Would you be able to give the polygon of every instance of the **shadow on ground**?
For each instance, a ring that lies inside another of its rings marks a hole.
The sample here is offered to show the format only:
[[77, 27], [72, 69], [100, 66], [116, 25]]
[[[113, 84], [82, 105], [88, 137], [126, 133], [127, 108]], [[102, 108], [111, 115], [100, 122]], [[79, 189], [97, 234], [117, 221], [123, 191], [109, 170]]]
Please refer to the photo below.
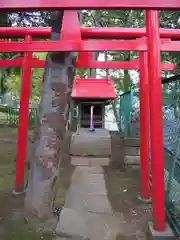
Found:
[[152, 217], [151, 208], [151, 204], [143, 203], [137, 199], [138, 194], [140, 189], [140, 170], [128, 167], [123, 164], [122, 155], [118, 152], [121, 151], [124, 153], [124, 150], [120, 148], [120, 142], [118, 142], [120, 139], [117, 134], [111, 134], [112, 143], [113, 160], [112, 164], [104, 168], [106, 186], [108, 191], [108, 196], [114, 211], [121, 220], [121, 224], [120, 229], [123, 229], [122, 233], [120, 233], [116, 240], [145, 240], [146, 238], [147, 223]]

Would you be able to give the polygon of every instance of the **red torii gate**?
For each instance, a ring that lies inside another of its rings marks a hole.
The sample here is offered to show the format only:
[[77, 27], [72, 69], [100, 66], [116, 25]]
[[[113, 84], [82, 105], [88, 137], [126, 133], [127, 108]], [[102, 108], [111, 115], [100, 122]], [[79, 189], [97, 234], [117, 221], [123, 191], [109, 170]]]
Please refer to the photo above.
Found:
[[[32, 57], [32, 52], [63, 51], [113, 51], [117, 50], [126, 51], [140, 51], [144, 56], [144, 65], [147, 60], [148, 64], [148, 74], [143, 71], [142, 74], [145, 78], [142, 82], [140, 86], [147, 90], [145, 92], [141, 91], [141, 106], [143, 107], [145, 101], [148, 106], [148, 94], [146, 94], [149, 84], [150, 117], [151, 140], [152, 162], [152, 199], [153, 203], [154, 229], [160, 232], [164, 232], [166, 228], [164, 206], [164, 166], [163, 143], [162, 112], [162, 95], [160, 75], [160, 51], [180, 51], [180, 43], [177, 41], [160, 41], [158, 15], [158, 11], [148, 10], [146, 13], [147, 27], [146, 31], [147, 41], [143, 39], [137, 40], [117, 41], [97, 41], [93, 40], [85, 41], [80, 40], [80, 32], [79, 23], [73, 12], [69, 11], [65, 11], [65, 15], [69, 13], [69, 28], [72, 32], [68, 32], [67, 36], [62, 41], [52, 41], [48, 42], [44, 41], [31, 41], [29, 36], [27, 37], [26, 42], [20, 43], [4, 41], [0, 41], [0, 51], [5, 52], [25, 52], [22, 76], [26, 76], [26, 71], [30, 76], [31, 68], [28, 64], [29, 61]], [[84, 1], [80, 0], [74, 0], [73, 2], [70, 0], [63, 2], [48, 0], [43, 2], [34, 0], [30, 2], [22, 0], [2, 0], [0, 3], [0, 9], [5, 10], [47, 9], [87, 9], [91, 8], [96, 9], [105, 9], [134, 8], [159, 9], [180, 9], [180, 4], [179, 0], [161, 0], [157, 1], [147, 0], [147, 3], [143, 0], [139, 0], [135, 2], [128, 0], [122, 3], [118, 0], [106, 0], [106, 6], [104, 6], [104, 0], [95, 1], [91, 0]], [[148, 84], [148, 75], [151, 80]], [[75, 37], [71, 35], [74, 31]], [[146, 122], [146, 132], [148, 125]], [[146, 59], [146, 51], [148, 52]], [[22, 107], [22, 111], [26, 108]], [[145, 112], [141, 115], [145, 116]], [[147, 143], [148, 137], [146, 140], [146, 145]], [[72, 27], [72, 21], [74, 24]], [[28, 88], [26, 90], [30, 92]]]
[[[116, 70], [120, 69], [127, 70], [139, 70], [140, 68], [139, 63], [140, 65], [140, 59], [136, 59], [129, 61], [96, 61], [91, 59], [91, 57], [88, 61], [88, 55], [86, 54], [82, 56], [83, 52], [82, 52], [78, 55], [84, 59], [78, 59], [76, 62], [76, 68], [105, 69], [112, 69]], [[0, 66], [1, 68], [14, 67], [23, 67], [23, 65], [24, 57], [17, 57], [17, 58], [10, 60], [0, 60]], [[31, 68], [44, 68], [45, 64], [45, 60], [41, 60], [38, 58], [32, 57], [29, 61], [29, 66], [31, 66]], [[166, 63], [162, 63], [161, 66], [161, 70], [168, 71], [172, 71], [176, 69], [176, 64]], [[85, 60], [86, 58], [86, 61], [82, 61]]]
[[106, 3], [102, 0], [97, 1], [91, 0], [89, 0], [85, 2], [82, 0], [76, 0], [72, 2], [71, 0], [61, 1], [63, 2], [47, 0], [43, 1], [44, 2], [34, 0], [30, 1], [18, 0], [19, 1], [11, 0], [1, 0], [0, 7], [0, 9], [5, 10], [16, 10], [14, 11], [23, 10], [32, 10], [36, 9], [41, 10], [47, 10], [45, 9], [52, 10], [58, 10], [56, 9], [63, 10], [68, 10], [89, 9], [100, 9], [98, 10], [105, 9], [129, 9], [127, 8], [134, 9], [166, 9], [168, 10], [173, 9], [177, 10], [180, 9], [180, 2], [177, 0], [157, 0], [159, 1], [153, 0], [138, 0], [135, 2], [130, 0], [126, 0], [126, 2], [117, 0], [107, 0]]
[[[149, 134], [148, 129], [148, 125], [149, 105], [147, 92], [148, 84], [148, 75], [147, 54], [144, 52], [140, 53], [140, 59], [136, 59], [131, 61], [113, 62], [99, 62], [92, 59], [92, 53], [86, 52], [80, 52], [77, 60], [76, 65], [79, 68], [94, 68], [115, 69], [119, 69], [140, 70], [140, 92], [141, 90], [140, 99], [140, 112], [141, 136], [140, 140], [141, 142], [140, 146], [141, 166], [141, 198], [145, 200], [150, 200], [149, 174], [149, 153], [148, 136]], [[27, 68], [23, 71], [22, 76], [22, 80], [20, 104], [20, 111], [19, 128], [18, 137], [16, 171], [16, 177], [15, 190], [19, 190], [22, 185], [24, 176], [24, 167], [26, 152], [26, 145], [27, 133], [24, 129], [28, 129], [28, 109], [29, 99], [31, 80], [31, 68], [43, 68], [46, 62], [37, 58], [32, 58], [32, 55], [28, 55], [30, 56], [19, 57], [13, 60], [0, 60], [0, 67], [25, 67], [25, 61], [28, 57], [28, 64]], [[161, 64], [161, 70], [170, 71], [175, 70], [176, 64]]]
[[[80, 30], [82, 39], [132, 39], [141, 38], [146, 36], [146, 29], [144, 28], [140, 28], [108, 27], [81, 27]], [[51, 34], [51, 28], [49, 27], [33, 27], [29, 28], [23, 27], [1, 27], [0, 30], [0, 36], [3, 37], [9, 37], [13, 38], [22, 37], [29, 35], [32, 37], [39, 38], [49, 38]], [[170, 39], [179, 40], [180, 38], [180, 29], [169, 29], [161, 28], [159, 29], [160, 37], [162, 38], [166, 38]]]
[[[76, 68], [96, 68], [113, 69], [117, 69], [140, 70], [140, 79], [141, 77], [140, 86], [141, 93], [140, 96], [140, 101], [141, 105], [140, 108], [141, 139], [140, 149], [141, 163], [141, 198], [147, 201], [150, 197], [149, 178], [149, 161], [148, 157], [149, 151], [149, 147], [147, 142], [148, 136], [148, 131], [147, 133], [148, 125], [148, 108], [149, 104], [147, 100], [147, 79], [148, 75], [147, 54], [145, 53], [140, 53], [140, 59], [135, 59], [131, 61], [111, 62], [100, 62], [93, 60], [91, 52], [80, 52], [77, 59], [76, 64]], [[28, 129], [28, 111], [29, 99], [31, 80], [31, 68], [43, 68], [46, 62], [37, 58], [32, 58], [32, 56], [28, 56], [28, 70], [25, 75], [22, 73], [22, 80], [20, 104], [20, 114], [19, 125], [18, 138], [16, 168], [16, 175], [15, 190], [18, 191], [21, 187], [23, 183], [24, 175], [24, 166], [26, 154], [26, 146], [22, 148], [22, 146], [26, 144], [27, 140], [27, 133], [24, 129]], [[0, 67], [23, 67], [24, 61], [26, 56], [22, 57], [18, 57], [12, 60], [0, 60]], [[175, 70], [176, 66], [175, 64], [161, 64], [161, 70], [170, 71]], [[26, 89], [26, 91], [23, 90]]]
[[[127, 41], [121, 40], [120, 41], [114, 40], [83, 40], [78, 41], [74, 40], [42, 41], [32, 41], [32, 40], [21, 42], [10, 42], [6, 40], [0, 41], [0, 51], [7, 52], [41, 52], [72, 51], [78, 52], [85, 51], [92, 51], [96, 52], [111, 51], [146, 51], [148, 50], [146, 42], [146, 39], [139, 39], [135, 40], [125, 40]], [[172, 41], [168, 39], [162, 39], [159, 44], [160, 51], [165, 52], [176, 52], [180, 51], [180, 41]]]

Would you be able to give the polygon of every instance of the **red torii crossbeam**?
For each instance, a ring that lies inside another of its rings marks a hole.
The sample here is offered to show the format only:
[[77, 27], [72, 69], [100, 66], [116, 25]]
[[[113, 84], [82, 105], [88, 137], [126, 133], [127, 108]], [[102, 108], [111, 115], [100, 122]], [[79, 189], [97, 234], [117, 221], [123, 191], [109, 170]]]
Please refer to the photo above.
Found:
[[[107, 27], [81, 27], [80, 32], [81, 30], [81, 35], [82, 39], [132, 39], [141, 38], [146, 36], [146, 29], [144, 28], [129, 28]], [[29, 28], [21, 27], [0, 27], [0, 36], [5, 38], [12, 37], [10, 38], [24, 37], [28, 35], [32, 37], [39, 38], [49, 38], [51, 34], [51, 28], [49, 27], [33, 27]], [[160, 37], [162, 38], [166, 38], [175, 40], [179, 40], [180, 38], [180, 29], [172, 29], [160, 28]]]
[[[107, 51], [147, 51], [147, 47], [146, 40], [144, 39], [139, 39], [135, 40], [111, 40], [113, 41], [107, 40], [83, 40], [78, 41], [76, 40], [71, 40], [63, 41], [65, 40], [53, 41], [43, 41], [21, 42], [10, 42], [3, 40], [0, 41], [0, 52], [45, 52], [68, 51], [75, 51], [73, 52], [90, 51], [98, 52]], [[180, 51], [180, 42], [178, 41], [165, 40], [161, 40], [160, 49], [160, 51], [165, 52], [175, 52]]]
[[87, 1], [81, 0], [65, 0], [67, 1], [49, 0], [40, 1], [34, 0], [29, 1], [19, 0], [1, 0], [0, 5], [0, 9], [8, 11], [15, 11], [22, 10], [20, 11], [39, 10], [68, 10], [91, 9], [97, 9], [101, 10], [106, 9], [131, 9], [165, 9], [169, 10], [172, 9], [176, 9], [176, 10], [180, 9], [180, 4], [179, 0], [135, 0], [137, 1], [129, 0], [105, 0], [107, 1], [101, 0], [85, 0]]
[[[100, 61], [82, 62], [76, 62], [76, 68], [80, 68], [101, 69], [112, 69], [135, 70], [139, 70], [139, 59], [135, 59], [131, 61], [118, 61], [120, 62], [115, 61], [103, 62], [105, 61], [99, 62]], [[18, 58], [10, 60], [0, 60], [0, 67], [4, 68], [9, 67], [22, 67], [23, 65], [23, 57], [18, 57]], [[45, 61], [37, 58], [31, 58], [28, 63], [31, 68], [44, 68], [45, 64]], [[161, 66], [161, 70], [171, 71], [175, 70], [176, 66], [176, 64], [170, 64], [162, 63]]]

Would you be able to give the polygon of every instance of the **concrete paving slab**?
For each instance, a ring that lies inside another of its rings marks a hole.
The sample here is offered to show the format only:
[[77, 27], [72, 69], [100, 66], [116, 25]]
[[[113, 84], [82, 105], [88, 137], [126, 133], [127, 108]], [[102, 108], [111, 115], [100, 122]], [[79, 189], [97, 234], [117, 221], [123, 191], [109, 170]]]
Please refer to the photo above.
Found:
[[76, 171], [77, 173], [82, 172], [85, 174], [87, 173], [96, 174], [101, 174], [99, 173], [103, 174], [104, 172], [103, 168], [100, 166], [96, 166], [92, 167], [94, 166], [89, 167], [85, 166], [80, 166], [82, 167], [76, 167]]
[[71, 159], [71, 164], [77, 166], [108, 166], [110, 161], [109, 157], [100, 158], [90, 157], [72, 156]]
[[81, 184], [80, 186], [76, 185], [71, 185], [68, 192], [74, 192], [80, 194], [85, 194], [83, 195], [88, 194], [86, 195], [90, 194], [88, 195], [99, 194], [107, 194], [107, 189], [100, 184], [96, 185], [98, 184]]
[[[89, 167], [89, 169], [79, 166], [80, 167], [76, 167], [72, 175], [72, 184], [76, 184], [77, 181], [83, 183], [83, 184], [92, 183], [98, 183], [100, 182], [105, 185], [104, 178], [104, 174], [102, 173], [95, 173], [94, 174], [95, 170], [94, 167]], [[98, 169], [96, 171], [101, 171], [101, 170], [98, 166]]]
[[110, 158], [108, 157], [109, 158], [105, 157], [107, 158], [90, 158], [89, 162], [90, 160], [90, 165], [93, 166], [108, 166], [110, 162]]
[[70, 148], [70, 152], [72, 155], [83, 156], [97, 156], [95, 157], [101, 156], [105, 156], [109, 157], [111, 154], [111, 139], [110, 135], [108, 131], [104, 129], [96, 129], [96, 131], [94, 132], [89, 132], [89, 130], [84, 128], [82, 128], [79, 130], [79, 134], [76, 133], [72, 135], [72, 138]]
[[77, 156], [79, 157], [72, 156], [71, 159], [71, 164], [75, 166], [89, 166], [90, 164], [90, 159], [87, 157], [81, 157]]
[[94, 217], [91, 215], [90, 214], [88, 220], [89, 230], [90, 228], [89, 234], [89, 238], [93, 240], [98, 240], [102, 239], [107, 240], [116, 240], [116, 237], [120, 230], [120, 220], [112, 214], [100, 214], [95, 217]]
[[138, 156], [140, 156], [140, 148], [138, 147], [131, 147], [127, 146], [129, 147], [125, 147], [125, 155]]
[[139, 165], [140, 163], [140, 156], [130, 156], [126, 155], [124, 159], [125, 163], [125, 164], [130, 165]]
[[106, 194], [95, 194], [97, 195], [91, 194], [75, 194], [75, 192], [68, 192], [66, 196], [66, 199], [64, 207], [67, 208], [71, 208], [77, 211], [89, 212], [98, 213], [112, 213], [112, 208]]
[[[105, 239], [111, 240], [115, 240], [118, 233], [119, 233], [120, 223], [119, 219], [115, 216], [112, 214], [99, 214], [87, 212], [78, 212], [71, 209], [64, 208], [58, 224], [56, 229], [56, 233], [60, 235], [65, 234], [70, 237], [75, 236], [71, 239], [75, 240], [77, 236], [82, 237], [79, 239], [102, 240], [107, 240]], [[67, 238], [70, 239], [72, 238]]]
[[[77, 167], [73, 173], [71, 183], [72, 181], [69, 191], [73, 190], [77, 192], [92, 193], [97, 194], [95, 193], [103, 192], [107, 192], [105, 184], [104, 176], [101, 172], [100, 174], [96, 173], [92, 173], [90, 172], [95, 172], [94, 167], [89, 167], [89, 169], [82, 167]], [[102, 171], [102, 169], [98, 168], [96, 171]]]
[[61, 210], [60, 220], [57, 225], [56, 232], [56, 234], [62, 236], [64, 235], [68, 237], [75, 237], [77, 238], [78, 236], [86, 238], [88, 237], [88, 229], [87, 214], [82, 212], [79, 212], [73, 209], [65, 208], [63, 208], [62, 212]]
[[67, 193], [64, 207], [61, 213], [59, 221], [56, 229], [56, 233], [62, 238], [82, 240], [88, 239], [89, 240], [101, 240], [106, 239], [111, 240], [115, 240], [118, 233], [120, 229], [120, 219], [114, 215], [113, 210], [108, 198], [107, 193], [103, 171], [102, 167], [82, 166], [77, 166], [73, 173], [71, 181], [71, 185]]

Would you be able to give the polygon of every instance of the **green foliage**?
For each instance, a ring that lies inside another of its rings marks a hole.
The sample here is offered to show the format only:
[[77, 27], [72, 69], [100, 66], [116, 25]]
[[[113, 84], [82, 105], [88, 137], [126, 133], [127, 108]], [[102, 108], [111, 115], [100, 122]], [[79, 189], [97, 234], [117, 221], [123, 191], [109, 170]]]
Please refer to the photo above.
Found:
[[78, 69], [77, 72], [77, 76], [78, 74], [80, 78], [86, 78], [88, 74], [88, 70], [86, 69]]
[[[38, 103], [40, 98], [42, 81], [43, 77], [44, 70], [42, 69], [37, 69], [37, 68], [32, 70], [32, 74], [31, 91], [31, 95], [30, 99], [31, 103]], [[17, 101], [19, 101], [20, 97], [21, 87], [21, 73], [20, 75], [18, 71], [15, 72], [13, 70], [9, 75], [7, 79], [7, 82], [8, 88], [12, 93], [13, 98]], [[42, 53], [38, 54], [36, 53], [32, 55], [35, 57], [37, 57], [43, 60], [47, 59], [46, 58], [46, 53]]]
[[[32, 71], [32, 75], [31, 92], [31, 99], [30, 97], [31, 103], [36, 103], [38, 102], [40, 97], [41, 87], [43, 71], [42, 69], [33, 69]], [[9, 89], [10, 89], [14, 100], [19, 101], [20, 97], [21, 87], [21, 77], [20, 75], [16, 73], [12, 73], [8, 78], [8, 83]]]
[[43, 76], [44, 70], [42, 69], [33, 69], [32, 74], [32, 78], [31, 93], [31, 102], [36, 103], [38, 103], [40, 98], [41, 91], [42, 85]]

